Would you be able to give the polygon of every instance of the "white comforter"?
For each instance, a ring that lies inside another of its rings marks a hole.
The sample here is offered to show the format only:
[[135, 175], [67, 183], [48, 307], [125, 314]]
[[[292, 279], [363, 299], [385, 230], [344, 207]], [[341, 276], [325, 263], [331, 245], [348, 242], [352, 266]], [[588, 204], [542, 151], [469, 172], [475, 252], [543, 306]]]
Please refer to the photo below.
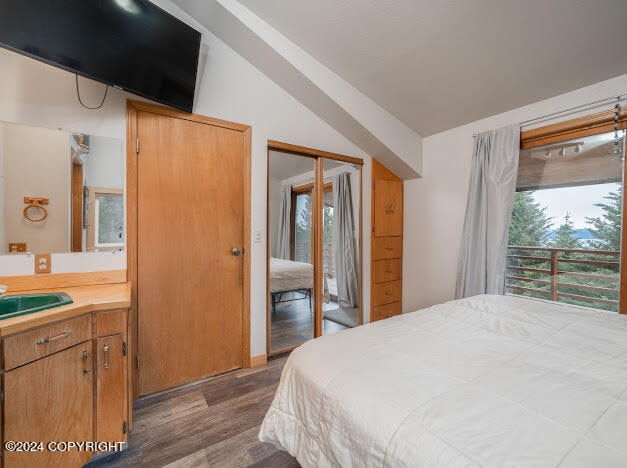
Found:
[[479, 296], [436, 306], [308, 342], [295, 350], [287, 361], [276, 396], [262, 424], [259, 438], [293, 454], [303, 466], [380, 467], [627, 467], [627, 317], [541, 301], [504, 296]]
[[300, 289], [311, 289], [313, 286], [313, 265], [309, 263], [299, 262], [284, 259], [270, 258], [270, 282], [271, 292], [278, 292], [295, 290]]

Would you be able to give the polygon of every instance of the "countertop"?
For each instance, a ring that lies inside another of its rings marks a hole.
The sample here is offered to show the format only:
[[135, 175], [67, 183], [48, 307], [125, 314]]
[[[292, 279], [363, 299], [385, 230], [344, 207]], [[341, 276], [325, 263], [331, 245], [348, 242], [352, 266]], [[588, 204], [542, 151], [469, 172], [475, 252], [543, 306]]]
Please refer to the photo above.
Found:
[[[73, 303], [21, 316], [0, 320], [0, 337], [2, 337], [61, 320], [74, 317], [95, 311], [130, 307], [131, 295], [131, 284], [127, 283], [121, 283], [50, 289], [17, 292], [14, 294], [22, 294], [48, 292], [66, 292], [72, 298]], [[10, 290], [7, 295], [11, 295]]]

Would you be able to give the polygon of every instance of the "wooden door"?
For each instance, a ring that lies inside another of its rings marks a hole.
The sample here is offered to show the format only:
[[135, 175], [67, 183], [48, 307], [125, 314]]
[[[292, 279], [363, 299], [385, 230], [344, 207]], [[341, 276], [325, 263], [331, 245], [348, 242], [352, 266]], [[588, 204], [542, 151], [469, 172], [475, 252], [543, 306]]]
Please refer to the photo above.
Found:
[[394, 180], [375, 179], [374, 200], [374, 218], [373, 222], [375, 227], [374, 234], [377, 237], [390, 236], [401, 236], [403, 228], [403, 182]]
[[103, 442], [117, 442], [126, 441], [127, 425], [127, 359], [123, 333], [96, 339], [96, 358], [96, 440]]
[[29, 452], [4, 451], [6, 467], [81, 466], [91, 458], [93, 452], [72, 450], [68, 451], [52, 451], [47, 448], [48, 442], [93, 441], [93, 397], [91, 340], [10, 371], [4, 374], [5, 407], [4, 432], [5, 441], [41, 441], [44, 450]]
[[[139, 347], [139, 394], [144, 395], [238, 368], [243, 365], [244, 256], [244, 218], [246, 134], [240, 130], [179, 117], [140, 110], [137, 114], [137, 132], [140, 150], [137, 156], [137, 295]], [[241, 253], [235, 256], [232, 249], [238, 249]]]

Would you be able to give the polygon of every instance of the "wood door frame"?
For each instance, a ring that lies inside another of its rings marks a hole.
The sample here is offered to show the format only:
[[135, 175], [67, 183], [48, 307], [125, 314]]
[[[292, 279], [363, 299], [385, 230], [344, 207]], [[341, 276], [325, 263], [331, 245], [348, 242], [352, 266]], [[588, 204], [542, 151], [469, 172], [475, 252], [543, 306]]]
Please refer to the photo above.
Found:
[[299, 345], [292, 346], [271, 351], [271, 320], [270, 289], [270, 219], [269, 215], [270, 205], [270, 177], [270, 150], [281, 152], [298, 156], [314, 158], [314, 183], [301, 185], [294, 188], [302, 191], [309, 190], [312, 196], [312, 233], [313, 237], [312, 248], [317, 257], [314, 263], [314, 304], [315, 308], [314, 319], [314, 338], [323, 335], [322, 305], [323, 292], [321, 286], [323, 280], [322, 249], [314, 245], [322, 240], [322, 209], [318, 216], [314, 216], [314, 208], [323, 203], [324, 192], [331, 189], [331, 184], [315, 184], [316, 180], [323, 180], [323, 160], [328, 159], [343, 162], [360, 166], [359, 171], [360, 180], [359, 197], [359, 302], [360, 306], [359, 325], [363, 324], [364, 305], [363, 280], [363, 169], [364, 163], [363, 159], [273, 140], [267, 140], [266, 177], [266, 293], [266, 352], [267, 356], [279, 355], [294, 349]]
[[137, 293], [138, 275], [138, 227], [137, 222], [138, 204], [138, 170], [137, 147], [138, 135], [137, 120], [139, 111], [147, 112], [233, 130], [241, 132], [244, 139], [243, 185], [244, 189], [243, 198], [243, 286], [242, 309], [242, 362], [244, 368], [250, 367], [250, 276], [251, 264], [250, 259], [251, 245], [250, 241], [251, 213], [251, 126], [184, 112], [162, 106], [134, 100], [127, 100], [126, 167], [126, 183], [127, 261], [128, 279], [131, 283], [131, 304], [129, 314], [129, 342], [132, 371], [130, 373], [132, 385], [132, 401], [138, 398], [138, 347], [139, 341], [138, 326], [138, 297]]
[[[607, 110], [596, 113], [520, 132], [520, 149], [527, 149], [594, 135], [615, 131], [615, 110]], [[627, 164], [623, 164], [623, 221], [621, 229], [621, 242], [619, 288], [619, 314], [627, 314], [627, 267], [627, 232], [624, 213], [627, 205], [627, 192], [624, 186], [627, 179]], [[619, 130], [627, 130], [627, 107], [619, 107], [619, 116], [616, 126]]]
[[83, 216], [84, 209], [83, 204], [83, 183], [84, 179], [83, 174], [83, 164], [76, 161], [72, 161], [71, 170], [71, 252], [82, 252]]

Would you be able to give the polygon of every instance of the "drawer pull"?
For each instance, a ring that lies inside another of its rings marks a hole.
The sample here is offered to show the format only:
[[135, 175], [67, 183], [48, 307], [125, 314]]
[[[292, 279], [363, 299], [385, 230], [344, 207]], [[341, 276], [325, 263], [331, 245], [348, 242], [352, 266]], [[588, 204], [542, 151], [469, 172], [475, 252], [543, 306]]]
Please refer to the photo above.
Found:
[[388, 296], [392, 296], [393, 292], [392, 291], [388, 289], [387, 291], [386, 289], [385, 295]]
[[104, 359], [104, 368], [107, 369], [110, 367], [109, 362], [109, 345], [105, 345], [103, 349]]
[[386, 252], [387, 251], [391, 251], [395, 249], [393, 247], [388, 245], [388, 246], [385, 247]]
[[60, 339], [69, 337], [72, 333], [70, 329], [58, 335], [52, 337], [44, 338], [39, 338], [36, 343], [38, 345], [46, 344], [54, 342]]
[[393, 274], [393, 269], [391, 267], [387, 267], [385, 271], [385, 273], [391, 274], [392, 272]]

